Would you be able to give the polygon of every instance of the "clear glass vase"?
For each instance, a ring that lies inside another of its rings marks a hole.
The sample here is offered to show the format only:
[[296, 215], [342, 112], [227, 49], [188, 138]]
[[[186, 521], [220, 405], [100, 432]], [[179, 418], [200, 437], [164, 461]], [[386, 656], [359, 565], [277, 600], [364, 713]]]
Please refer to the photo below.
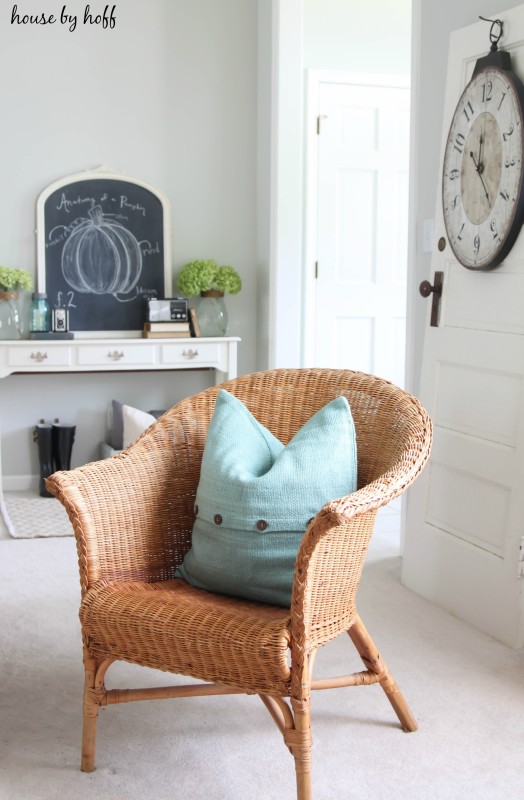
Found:
[[5, 339], [14, 340], [22, 338], [23, 330], [23, 326], [19, 303], [19, 296], [17, 291], [0, 291], [0, 339]]
[[218, 291], [209, 291], [207, 292], [202, 292], [199, 299], [197, 309], [197, 317], [201, 336], [217, 337], [226, 335], [228, 328], [228, 315], [224, 300], [224, 294]]

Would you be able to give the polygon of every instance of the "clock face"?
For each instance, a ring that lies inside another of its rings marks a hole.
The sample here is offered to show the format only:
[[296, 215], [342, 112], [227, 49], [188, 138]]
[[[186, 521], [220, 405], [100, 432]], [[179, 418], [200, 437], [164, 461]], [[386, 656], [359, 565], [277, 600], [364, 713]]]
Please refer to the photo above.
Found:
[[451, 125], [445, 151], [442, 184], [443, 212], [449, 242], [456, 257], [465, 267], [478, 270], [494, 268], [505, 258], [517, 238], [522, 222], [523, 184], [523, 121], [519, 87], [513, 73], [493, 67], [486, 67], [478, 72], [467, 86], [457, 106]]

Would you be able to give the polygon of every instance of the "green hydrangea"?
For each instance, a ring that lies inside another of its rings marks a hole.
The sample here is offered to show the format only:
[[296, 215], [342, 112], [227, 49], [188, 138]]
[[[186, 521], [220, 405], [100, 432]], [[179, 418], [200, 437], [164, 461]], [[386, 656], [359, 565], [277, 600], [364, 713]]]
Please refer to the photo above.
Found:
[[236, 294], [241, 290], [241, 280], [237, 272], [230, 266], [219, 266], [213, 258], [205, 260], [196, 260], [185, 265], [179, 274], [177, 281], [177, 287], [180, 292], [188, 297], [198, 296], [202, 292], [214, 290]]
[[30, 274], [26, 270], [20, 269], [13, 269], [6, 267], [0, 266], [0, 291], [15, 291], [19, 289], [26, 290], [30, 290], [32, 287], [32, 279]]
[[230, 266], [219, 266], [215, 281], [217, 287], [220, 291], [227, 292], [233, 295], [239, 293], [242, 287], [241, 279], [235, 269]]

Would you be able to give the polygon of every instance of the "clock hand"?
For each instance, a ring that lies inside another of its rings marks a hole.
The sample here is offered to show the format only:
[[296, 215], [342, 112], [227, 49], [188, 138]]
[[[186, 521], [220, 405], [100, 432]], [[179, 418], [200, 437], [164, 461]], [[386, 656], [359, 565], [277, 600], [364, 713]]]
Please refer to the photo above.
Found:
[[[476, 171], [481, 181], [489, 207], [491, 208], [491, 204], [485, 183], [481, 174], [483, 170], [483, 165], [480, 160], [477, 162], [474, 155], [472, 151], [470, 151], [470, 156], [472, 159], [475, 166]], [[482, 136], [481, 141], [482, 143]], [[480, 151], [479, 154], [480, 157]]]
[[481, 181], [490, 210], [491, 208], [491, 204], [488, 192], [482, 176], [480, 171], [478, 169], [477, 172]]
[[482, 134], [480, 134], [479, 145], [478, 163], [479, 165], [481, 164], [482, 152], [482, 148], [484, 140], [484, 138]]

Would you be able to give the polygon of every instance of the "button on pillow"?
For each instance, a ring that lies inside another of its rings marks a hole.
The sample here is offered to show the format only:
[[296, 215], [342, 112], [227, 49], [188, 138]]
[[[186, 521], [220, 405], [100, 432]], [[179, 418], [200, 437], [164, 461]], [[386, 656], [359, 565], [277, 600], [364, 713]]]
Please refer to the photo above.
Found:
[[206, 440], [196, 501], [198, 511], [193, 530], [192, 545], [176, 574], [198, 588], [284, 606], [290, 604], [295, 559], [303, 535], [309, 522], [327, 501], [355, 492], [357, 480], [357, 461], [355, 431], [349, 404], [344, 397], [336, 398], [311, 417], [286, 446], [261, 424], [237, 398], [224, 390], [220, 390]]

